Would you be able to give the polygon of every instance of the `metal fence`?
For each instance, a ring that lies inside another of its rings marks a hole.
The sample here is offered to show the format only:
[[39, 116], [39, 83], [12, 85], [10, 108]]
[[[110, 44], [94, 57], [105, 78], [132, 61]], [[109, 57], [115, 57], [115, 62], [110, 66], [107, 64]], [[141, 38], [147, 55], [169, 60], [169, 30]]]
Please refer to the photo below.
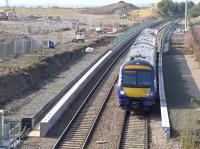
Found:
[[44, 48], [45, 48], [45, 43], [46, 45], [47, 47], [47, 41], [46, 44], [44, 41], [36, 40], [32, 39], [34, 38], [30, 38], [26, 39], [22, 39], [16, 40], [9, 42], [4, 42], [0, 43], [0, 60], [6, 59], [11, 57], [14, 58], [19, 55], [29, 53], [33, 53], [35, 52], [42, 53]]
[[3, 128], [3, 137], [0, 141], [1, 141], [0, 144], [0, 148], [2, 147], [7, 149], [11, 149], [11, 148], [15, 149], [18, 148], [21, 142], [21, 137], [20, 139], [21, 133], [21, 123], [16, 121], [7, 121], [5, 120], [3, 124], [4, 125]]
[[71, 29], [72, 27], [72, 22], [68, 21], [58, 21], [44, 22], [40, 21], [30, 22], [16, 21], [8, 22], [4, 21], [0, 23], [0, 31], [4, 31], [13, 33], [26, 34], [45, 34], [53, 32], [57, 32], [63, 30]]
[[48, 41], [53, 41], [58, 48], [62, 48], [58, 46], [60, 45], [58, 44], [64, 44], [72, 42], [73, 38], [77, 35], [74, 35], [66, 33], [58, 33], [54, 32], [46, 35], [35, 35], [31, 37], [27, 37], [26, 39], [18, 39], [8, 42], [0, 42], [0, 61], [10, 58], [15, 58], [20, 55], [27, 54], [41, 55], [44, 56], [44, 49], [48, 48]]
[[153, 19], [151, 20], [149, 20], [145, 22], [142, 24], [140, 24], [136, 26], [133, 28], [131, 28], [118, 37], [114, 39], [113, 43], [112, 44], [113, 48], [114, 47], [120, 43], [132, 34], [138, 31], [139, 30], [143, 29], [150, 25], [154, 23], [155, 23], [157, 22]]

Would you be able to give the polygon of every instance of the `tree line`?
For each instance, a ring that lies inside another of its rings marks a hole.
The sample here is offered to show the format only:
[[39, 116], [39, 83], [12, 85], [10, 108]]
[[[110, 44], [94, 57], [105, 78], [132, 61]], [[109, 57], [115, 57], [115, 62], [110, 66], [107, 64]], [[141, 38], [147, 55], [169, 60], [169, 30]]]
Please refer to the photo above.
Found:
[[[157, 5], [163, 16], [183, 16], [185, 11], [185, 2], [174, 2], [171, 0], [161, 0]], [[195, 5], [194, 2], [190, 1], [188, 3], [188, 9], [192, 8]]]

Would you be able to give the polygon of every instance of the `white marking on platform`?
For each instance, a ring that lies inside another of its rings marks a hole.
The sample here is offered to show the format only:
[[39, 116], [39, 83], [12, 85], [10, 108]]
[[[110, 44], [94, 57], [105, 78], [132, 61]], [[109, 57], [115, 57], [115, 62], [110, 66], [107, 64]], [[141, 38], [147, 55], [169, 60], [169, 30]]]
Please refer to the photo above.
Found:
[[28, 135], [28, 137], [40, 137], [40, 131], [38, 130], [36, 131], [31, 131]]
[[110, 55], [112, 51], [110, 51], [105, 55], [91, 68], [89, 70], [86, 74], [84, 74], [80, 80], [67, 92], [55, 106], [50, 111], [42, 120], [41, 122], [44, 123], [48, 122], [52, 117], [61, 107], [69, 98], [78, 88], [84, 81], [96, 68], [97, 67]]
[[192, 75], [186, 75], [182, 74], [182, 77], [192, 77]]

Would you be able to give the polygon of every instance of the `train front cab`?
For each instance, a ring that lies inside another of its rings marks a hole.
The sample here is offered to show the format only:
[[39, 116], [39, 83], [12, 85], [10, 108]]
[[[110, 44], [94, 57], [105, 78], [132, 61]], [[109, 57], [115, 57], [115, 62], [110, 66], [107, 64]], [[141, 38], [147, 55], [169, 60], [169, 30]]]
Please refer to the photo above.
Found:
[[154, 69], [150, 64], [142, 62], [135, 62], [135, 64], [129, 64], [122, 66], [119, 77], [118, 92], [119, 102], [119, 106], [124, 109], [128, 111], [133, 110], [145, 109], [149, 109], [154, 103], [155, 105], [156, 91], [156, 73]]

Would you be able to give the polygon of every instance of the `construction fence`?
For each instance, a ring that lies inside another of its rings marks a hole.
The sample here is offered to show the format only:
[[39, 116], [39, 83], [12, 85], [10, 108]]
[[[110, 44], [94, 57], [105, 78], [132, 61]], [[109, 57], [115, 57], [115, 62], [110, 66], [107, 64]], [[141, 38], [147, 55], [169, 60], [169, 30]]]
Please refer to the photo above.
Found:
[[46, 44], [44, 41], [34, 40], [33, 38], [30, 38], [26, 39], [20, 39], [9, 42], [4, 42], [0, 43], [0, 60], [3, 60], [11, 57], [14, 58], [19, 55], [29, 53], [33, 53], [37, 52], [38, 53], [42, 53], [44, 48], [45, 48], [45, 43], [46, 45], [47, 47], [47, 41]]
[[26, 34], [33, 34], [31, 35], [38, 34], [45, 34], [53, 32], [57, 32], [71, 29], [72, 27], [72, 23], [68, 21], [63, 21], [45, 22], [32, 22], [8, 21], [2, 21], [0, 24], [0, 31], [4, 31], [13, 33]]
[[26, 54], [31, 55], [31, 54], [44, 56], [44, 49], [47, 49], [49, 45], [49, 41], [52, 41], [55, 45], [56, 46], [59, 44], [64, 44], [72, 42], [72, 39], [75, 37], [72, 35], [62, 34], [61, 36], [57, 36], [53, 34], [51, 34], [46, 37], [38, 36], [31, 37], [24, 39], [17, 39], [10, 42], [1, 42], [0, 45], [0, 61], [2, 61], [5, 59], [12, 58], [16, 58], [17, 56]]

